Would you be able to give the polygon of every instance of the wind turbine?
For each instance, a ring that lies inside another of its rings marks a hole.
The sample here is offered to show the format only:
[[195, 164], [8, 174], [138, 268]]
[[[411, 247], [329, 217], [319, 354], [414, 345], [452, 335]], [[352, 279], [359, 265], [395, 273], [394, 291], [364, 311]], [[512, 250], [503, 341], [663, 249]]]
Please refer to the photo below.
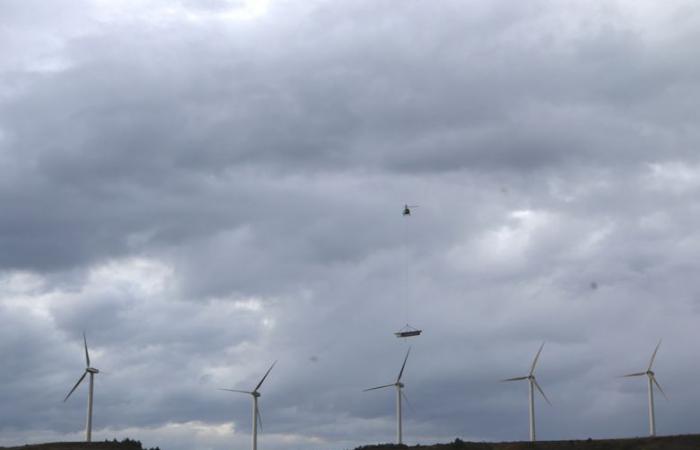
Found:
[[92, 425], [93, 397], [94, 385], [94, 375], [100, 372], [98, 369], [91, 367], [90, 359], [88, 349], [85, 332], [83, 333], [84, 341], [84, 346], [86, 361], [86, 367], [84, 372], [64, 399], [64, 403], [67, 400], [89, 373], [89, 381], [88, 402], [87, 409], [86, 432], [86, 441], [91, 443]]
[[386, 388], [395, 386], [397, 395], [396, 402], [397, 426], [397, 442], [400, 446], [402, 443], [402, 396], [407, 400], [408, 400], [402, 390], [404, 385], [401, 380], [411, 348], [409, 347], [395, 383], [375, 387], [363, 390], [364, 392]]
[[653, 385], [655, 384], [663, 396], [667, 398], [662, 388], [656, 379], [655, 374], [652, 370], [652, 368], [656, 355], [661, 344], [661, 339], [657, 345], [651, 357], [647, 370], [644, 372], [634, 373], [622, 376], [625, 377], [637, 377], [646, 375], [648, 378], [648, 399], [650, 436], [655, 436], [656, 434], [654, 404]]
[[258, 426], [262, 431], [262, 421], [258, 405], [258, 399], [261, 395], [258, 390], [261, 386], [277, 362], [276, 360], [270, 367], [260, 381], [252, 391], [248, 391], [232, 389], [220, 389], [220, 390], [239, 393], [247, 394], [251, 395], [253, 400], [252, 419], [252, 450], [257, 450], [257, 436]]
[[537, 382], [534, 372], [541, 352], [544, 346], [544, 341], [538, 351], [532, 363], [530, 371], [527, 376], [524, 376], [500, 380], [506, 382], [513, 381], [528, 380], [529, 384], [529, 427], [530, 441], [534, 442], [536, 439], [535, 420], [534, 399], [534, 389], [537, 389], [548, 404], [551, 404], [544, 392]]

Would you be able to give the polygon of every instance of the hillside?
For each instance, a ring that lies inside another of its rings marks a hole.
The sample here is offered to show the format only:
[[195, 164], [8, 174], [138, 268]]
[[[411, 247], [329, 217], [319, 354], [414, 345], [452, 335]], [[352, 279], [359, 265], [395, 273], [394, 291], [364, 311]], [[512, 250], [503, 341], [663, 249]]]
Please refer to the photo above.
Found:
[[[355, 450], [493, 450], [635, 450], [700, 450], [700, 435], [682, 435], [651, 438], [620, 439], [600, 440], [580, 440], [550, 441], [533, 443], [527, 442], [503, 442], [499, 443], [477, 442], [465, 442], [458, 439], [448, 444], [441, 444], [414, 446], [399, 446], [391, 444], [372, 445], [359, 447]], [[120, 442], [69, 442], [49, 443], [11, 447], [0, 447], [0, 450], [160, 450], [158, 449], [144, 449], [139, 441], [127, 440]]]
[[85, 443], [87, 442], [62, 442], [25, 445], [16, 447], [0, 447], [0, 450], [159, 450], [158, 448], [154, 449], [144, 449], [140, 441], [127, 439], [120, 442], [116, 441], [108, 441]]
[[582, 440], [550, 441], [533, 443], [527, 442], [507, 442], [497, 443], [475, 442], [465, 442], [458, 439], [452, 443], [446, 444], [424, 445], [412, 447], [390, 444], [363, 446], [355, 450], [403, 450], [411, 449], [428, 450], [527, 450], [535, 449], [542, 450], [679, 450], [700, 450], [700, 435], [681, 435], [650, 438], [595, 440]]

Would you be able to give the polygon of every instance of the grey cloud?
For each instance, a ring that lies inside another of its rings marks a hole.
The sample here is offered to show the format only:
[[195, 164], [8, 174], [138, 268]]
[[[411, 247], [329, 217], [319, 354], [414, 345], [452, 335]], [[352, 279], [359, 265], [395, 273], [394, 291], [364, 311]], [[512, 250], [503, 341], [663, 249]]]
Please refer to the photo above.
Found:
[[[3, 435], [8, 443], [81, 436], [85, 391], [63, 405], [60, 401], [82, 370], [81, 332], [87, 330], [98, 375], [95, 433], [100, 439], [128, 435], [168, 449], [227, 448], [248, 442], [249, 399], [216, 391], [221, 387], [245, 388], [255, 382], [273, 360], [280, 359], [262, 394], [266, 448], [348, 448], [393, 437], [393, 394], [359, 392], [394, 377], [407, 346], [390, 333], [408, 322], [425, 330], [414, 346], [406, 374], [407, 392], [416, 411], [407, 411], [408, 442], [448, 441], [457, 436], [499, 441], [526, 437], [526, 389], [496, 381], [525, 371], [540, 342], [547, 341], [537, 376], [555, 405], [537, 404], [542, 437], [557, 439], [638, 435], [645, 431], [644, 386], [614, 378], [642, 366], [659, 337], [665, 337], [656, 370], [674, 402], [658, 404], [659, 426], [667, 433], [694, 432], [696, 395], [684, 392], [700, 369], [686, 348], [697, 337], [698, 287], [694, 281], [698, 178], [696, 118], [695, 5], [676, 1], [652, 22], [632, 3], [610, 5], [486, 2], [476, 4], [395, 2], [271, 3], [268, 12], [253, 21], [218, 20], [216, 14], [238, 2], [183, 2], [199, 19], [164, 14], [162, 2], [107, 17], [93, 2], [79, 10], [65, 3], [35, 15], [18, 2], [1, 5], [11, 26], [1, 32], [13, 46], [0, 61], [0, 324], [6, 371], [2, 373]], [[403, 203], [419, 204], [410, 218], [400, 216]], [[61, 45], [43, 48], [48, 33]]]

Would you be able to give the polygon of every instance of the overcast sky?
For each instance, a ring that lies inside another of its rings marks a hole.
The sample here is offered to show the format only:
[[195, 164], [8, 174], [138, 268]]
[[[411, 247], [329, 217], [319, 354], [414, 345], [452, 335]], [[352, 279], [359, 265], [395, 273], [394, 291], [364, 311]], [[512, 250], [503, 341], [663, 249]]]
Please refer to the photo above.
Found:
[[[658, 434], [699, 433], [700, 249], [700, 58], [700, 6], [692, 0], [519, 1], [273, 0], [0, 0], [0, 445], [83, 439], [87, 384], [61, 402], [83, 370], [82, 333], [86, 331], [96, 375], [94, 439], [133, 438], [167, 450], [224, 450], [249, 447], [251, 398], [216, 388], [251, 389], [273, 361], [280, 360], [261, 389], [262, 448], [273, 450], [338, 450], [395, 439], [394, 392], [360, 390], [394, 381], [409, 345], [414, 346], [403, 377], [412, 408], [406, 408], [405, 441], [412, 444], [464, 440], [519, 440], [527, 438], [527, 383], [499, 383], [498, 379], [526, 375], [538, 346], [546, 342], [536, 373], [553, 406], [537, 398], [538, 436], [543, 439], [626, 437], [647, 434], [646, 382], [617, 376], [645, 370], [656, 342], [663, 338], [654, 370], [670, 401], [657, 397]], [[425, 331], [406, 343], [391, 334], [408, 323]], [[408, 218], [401, 215], [404, 203], [419, 205]]]

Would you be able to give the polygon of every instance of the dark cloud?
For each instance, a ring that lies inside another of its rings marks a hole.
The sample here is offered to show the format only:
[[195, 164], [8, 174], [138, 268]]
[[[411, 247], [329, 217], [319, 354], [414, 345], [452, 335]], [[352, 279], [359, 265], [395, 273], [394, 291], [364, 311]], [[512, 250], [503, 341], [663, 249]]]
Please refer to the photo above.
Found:
[[[537, 404], [539, 435], [551, 439], [642, 435], [646, 430], [645, 385], [616, 376], [643, 369], [659, 337], [664, 339], [656, 365], [660, 381], [673, 401], [656, 403], [660, 433], [696, 433], [693, 420], [698, 399], [690, 389], [700, 368], [684, 344], [696, 338], [700, 287], [695, 281], [700, 163], [697, 157], [697, 6], [680, 1], [661, 7], [645, 2], [583, 3], [445, 2], [271, 2], [181, 1], [138, 4], [4, 2], [0, 77], [0, 343], [5, 365], [0, 392], [3, 445], [82, 437], [86, 391], [81, 388], [64, 405], [61, 401], [83, 369], [82, 332], [87, 331], [97, 375], [95, 421], [97, 439], [129, 436], [170, 450], [248, 445], [250, 399], [217, 388], [251, 389], [273, 361], [280, 360], [262, 389], [265, 448], [347, 448], [393, 438], [393, 391], [360, 392], [365, 388], [394, 380], [409, 343], [414, 347], [406, 369], [406, 439], [412, 443], [467, 439], [512, 440], [527, 437], [526, 385], [498, 383], [501, 378], [525, 374], [540, 343], [546, 341], [537, 376], [554, 405]], [[407, 323], [424, 329], [423, 336], [406, 343], [391, 334]], [[400, 216], [404, 203], [419, 205], [408, 218]]]

